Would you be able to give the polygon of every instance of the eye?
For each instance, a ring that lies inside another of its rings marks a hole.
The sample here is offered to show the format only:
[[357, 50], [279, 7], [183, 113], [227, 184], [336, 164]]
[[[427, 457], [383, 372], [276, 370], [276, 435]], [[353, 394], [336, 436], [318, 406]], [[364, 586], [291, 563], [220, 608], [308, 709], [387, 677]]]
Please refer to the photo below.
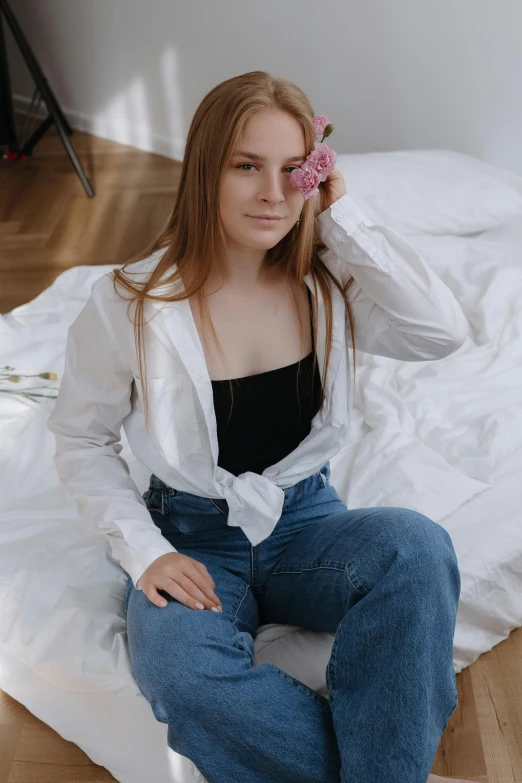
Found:
[[[253, 166], [255, 165], [250, 163], [246, 163], [244, 164], [240, 164], [235, 167], [237, 169], [239, 169], [246, 170], [241, 167], [248, 166]], [[294, 166], [290, 166], [288, 167], [284, 167], [287, 169], [295, 169], [299, 167]]]

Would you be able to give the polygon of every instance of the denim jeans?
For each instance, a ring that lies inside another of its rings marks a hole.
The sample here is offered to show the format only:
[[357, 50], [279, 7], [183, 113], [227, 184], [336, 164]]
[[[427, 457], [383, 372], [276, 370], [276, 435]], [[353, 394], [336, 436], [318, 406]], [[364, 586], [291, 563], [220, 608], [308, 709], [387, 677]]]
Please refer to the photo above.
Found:
[[[206, 565], [224, 613], [191, 609], [161, 590], [168, 607], [157, 607], [127, 579], [126, 607], [128, 640], [133, 676], [157, 719], [168, 724], [168, 746], [191, 760], [210, 783], [427, 783], [441, 736], [458, 702], [453, 662], [453, 642], [460, 591], [460, 573], [451, 538], [445, 529], [419, 512], [400, 507], [347, 508], [329, 481], [329, 461], [317, 473], [286, 489], [282, 514], [270, 537], [253, 547], [240, 527], [227, 527], [227, 501], [200, 497], [170, 488], [152, 474], [146, 501], [155, 523], [178, 551]], [[272, 664], [253, 665], [254, 639], [259, 625], [279, 622], [335, 635], [326, 675], [329, 700]]]

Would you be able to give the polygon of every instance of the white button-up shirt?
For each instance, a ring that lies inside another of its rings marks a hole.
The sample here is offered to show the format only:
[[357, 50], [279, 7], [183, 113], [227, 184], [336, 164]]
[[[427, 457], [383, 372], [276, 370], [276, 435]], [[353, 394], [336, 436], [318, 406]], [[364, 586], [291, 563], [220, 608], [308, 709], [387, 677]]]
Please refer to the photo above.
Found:
[[[56, 404], [47, 424], [56, 437], [55, 465], [61, 482], [76, 501], [81, 519], [95, 532], [106, 536], [116, 559], [139, 590], [138, 578], [157, 557], [177, 550], [161, 535], [122, 457], [120, 438], [122, 425], [134, 456], [170, 487], [204, 497], [223, 498], [228, 502], [228, 526], [241, 527], [253, 546], [270, 536], [282, 512], [284, 489], [315, 473], [347, 443], [352, 405], [352, 381], [349, 357], [351, 338], [349, 320], [341, 293], [333, 286], [333, 333], [324, 404], [312, 420], [310, 433], [285, 457], [259, 474], [247, 470], [236, 477], [218, 465], [218, 444], [212, 385], [188, 299], [169, 303], [146, 301], [144, 312], [146, 322], [147, 386], [152, 426], [150, 435], [145, 428], [132, 319], [134, 308], [115, 292], [108, 273], [94, 282], [88, 302], [68, 330], [64, 372]], [[466, 340], [469, 326], [453, 293], [405, 238], [386, 225], [371, 220], [348, 193], [315, 218], [322, 241], [329, 247], [322, 260], [343, 284], [352, 275], [355, 279], [348, 290], [355, 326], [355, 344], [358, 351], [408, 361], [438, 360], [457, 350]], [[324, 303], [319, 290], [317, 344], [319, 367], [323, 369], [326, 335]], [[129, 267], [135, 280], [146, 277], [165, 251], [161, 250]], [[315, 296], [310, 273], [304, 280]], [[167, 285], [155, 288], [153, 293], [168, 291]]]

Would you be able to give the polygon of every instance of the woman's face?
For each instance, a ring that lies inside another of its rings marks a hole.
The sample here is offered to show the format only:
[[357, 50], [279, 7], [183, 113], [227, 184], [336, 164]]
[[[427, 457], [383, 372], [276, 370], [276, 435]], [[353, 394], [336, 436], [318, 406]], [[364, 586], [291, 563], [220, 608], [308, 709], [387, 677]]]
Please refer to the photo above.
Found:
[[[300, 215], [304, 202], [301, 191], [290, 184], [290, 176], [293, 170], [305, 161], [306, 153], [304, 135], [298, 122], [290, 115], [279, 110], [265, 110], [249, 119], [222, 176], [219, 201], [220, 216], [227, 239], [234, 249], [267, 250], [276, 245], [293, 227]], [[269, 214], [282, 218], [266, 226], [252, 216]]]

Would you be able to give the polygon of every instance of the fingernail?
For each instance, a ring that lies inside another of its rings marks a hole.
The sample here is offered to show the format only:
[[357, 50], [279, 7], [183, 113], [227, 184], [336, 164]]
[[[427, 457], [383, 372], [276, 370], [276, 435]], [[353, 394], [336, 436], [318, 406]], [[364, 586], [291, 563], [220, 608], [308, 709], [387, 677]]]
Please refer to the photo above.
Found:
[[219, 613], [219, 608], [217, 607], [211, 607], [211, 611]]
[[195, 608], [199, 610], [203, 610], [204, 609], [204, 605], [198, 602], [195, 603]]

